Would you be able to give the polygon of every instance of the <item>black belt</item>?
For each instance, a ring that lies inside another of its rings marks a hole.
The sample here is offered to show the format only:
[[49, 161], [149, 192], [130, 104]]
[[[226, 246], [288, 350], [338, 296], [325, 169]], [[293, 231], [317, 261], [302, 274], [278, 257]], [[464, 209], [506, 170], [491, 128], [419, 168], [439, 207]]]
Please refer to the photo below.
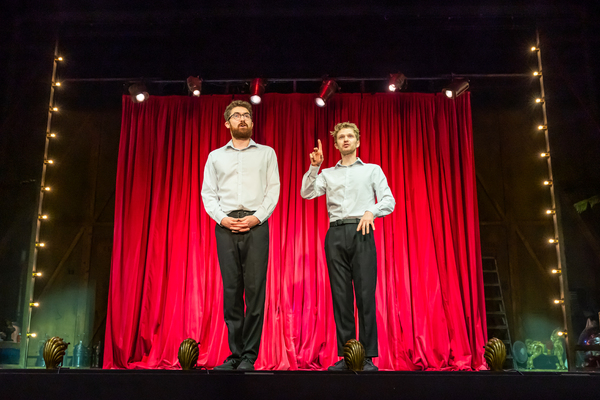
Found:
[[256, 212], [255, 211], [239, 210], [234, 210], [228, 214], [228, 217], [237, 218], [242, 218], [247, 216], [252, 215]]
[[348, 224], [357, 224], [361, 221], [360, 220], [359, 218], [352, 218], [348, 219], [343, 219], [331, 222], [330, 225], [330, 227], [334, 227], [343, 225]]

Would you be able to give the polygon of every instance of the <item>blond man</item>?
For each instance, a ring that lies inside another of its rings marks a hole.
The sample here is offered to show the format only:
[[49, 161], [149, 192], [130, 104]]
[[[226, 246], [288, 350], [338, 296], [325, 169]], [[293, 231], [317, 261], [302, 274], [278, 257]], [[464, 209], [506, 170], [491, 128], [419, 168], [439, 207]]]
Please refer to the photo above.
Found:
[[[359, 339], [365, 349], [364, 371], [378, 371], [371, 358], [378, 356], [375, 294], [377, 278], [377, 258], [373, 231], [375, 230], [374, 219], [390, 214], [394, 209], [395, 201], [384, 174], [379, 165], [364, 163], [357, 155], [357, 150], [360, 145], [360, 131], [354, 123], [344, 122], [336, 125], [332, 133], [335, 148], [340, 151], [341, 159], [335, 166], [318, 173], [323, 160], [322, 144], [318, 139], [318, 145], [310, 155], [311, 164], [302, 181], [301, 196], [305, 199], [311, 199], [326, 194], [330, 226], [325, 241], [325, 249], [333, 302], [337, 341], [338, 356], [343, 357], [343, 345], [349, 340], [355, 338], [354, 301], [355, 295], [358, 312], [359, 330]], [[349, 369], [342, 359], [328, 368], [331, 372]]]

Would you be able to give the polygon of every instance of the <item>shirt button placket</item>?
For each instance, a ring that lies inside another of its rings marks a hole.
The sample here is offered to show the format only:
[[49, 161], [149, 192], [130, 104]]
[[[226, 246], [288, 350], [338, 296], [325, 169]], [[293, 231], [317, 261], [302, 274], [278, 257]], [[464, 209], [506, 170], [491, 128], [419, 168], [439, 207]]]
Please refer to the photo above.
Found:
[[238, 204], [241, 205], [242, 187], [242, 168], [243, 170], [242, 161], [242, 152], [238, 150], [238, 172], [237, 176], [238, 184]]

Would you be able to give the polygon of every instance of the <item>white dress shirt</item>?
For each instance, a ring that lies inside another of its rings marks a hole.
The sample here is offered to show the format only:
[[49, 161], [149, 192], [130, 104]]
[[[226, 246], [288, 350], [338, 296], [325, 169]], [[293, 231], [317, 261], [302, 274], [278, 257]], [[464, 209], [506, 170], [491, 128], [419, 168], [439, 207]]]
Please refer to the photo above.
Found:
[[201, 193], [205, 209], [209, 216], [219, 224], [231, 211], [240, 210], [255, 211], [254, 215], [262, 223], [270, 217], [279, 199], [280, 185], [278, 167], [276, 154], [272, 148], [264, 145], [260, 145], [251, 140], [247, 148], [241, 149], [236, 149], [231, 141], [226, 145], [213, 151], [209, 155], [205, 166], [203, 183]]
[[364, 163], [358, 157], [356, 162], [349, 166], [342, 165], [340, 160], [334, 167], [325, 169], [318, 175], [320, 166], [311, 166], [302, 179], [301, 196], [306, 199], [311, 199], [326, 194], [327, 206], [330, 222], [350, 218], [361, 218], [367, 210], [372, 212], [375, 218], [390, 214], [394, 209], [395, 201], [384, 174], [379, 165]]

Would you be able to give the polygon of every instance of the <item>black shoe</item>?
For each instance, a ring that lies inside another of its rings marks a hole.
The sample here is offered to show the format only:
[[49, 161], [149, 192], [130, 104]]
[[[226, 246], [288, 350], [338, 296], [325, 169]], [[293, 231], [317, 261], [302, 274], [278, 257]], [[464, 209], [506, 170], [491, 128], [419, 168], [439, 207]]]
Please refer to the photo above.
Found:
[[374, 371], [378, 371], [378, 367], [373, 364], [372, 357], [366, 357], [364, 361], [363, 367], [363, 371], [373, 372]]
[[237, 368], [238, 372], [239, 370], [244, 371], [251, 371], [255, 370], [254, 363], [254, 361], [251, 361], [245, 358], [241, 360], [241, 362]]
[[240, 360], [235, 358], [227, 358], [224, 363], [218, 366], [216, 366], [212, 369], [219, 371], [227, 371], [236, 370], [240, 364]]
[[333, 365], [328, 368], [328, 371], [341, 371], [348, 370], [348, 367], [344, 359], [341, 359]]

